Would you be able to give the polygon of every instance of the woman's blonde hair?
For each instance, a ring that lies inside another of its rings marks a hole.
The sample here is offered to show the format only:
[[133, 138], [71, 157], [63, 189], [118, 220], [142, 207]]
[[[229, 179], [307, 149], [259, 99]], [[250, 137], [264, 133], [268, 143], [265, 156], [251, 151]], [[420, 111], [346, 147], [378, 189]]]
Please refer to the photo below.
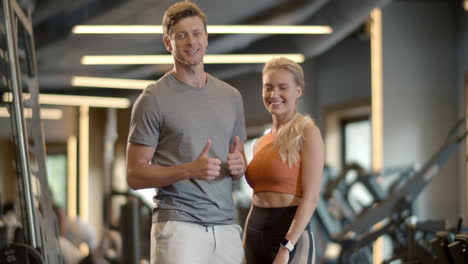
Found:
[[299, 86], [301, 86], [301, 89], [304, 89], [305, 85], [304, 73], [302, 68], [300, 65], [293, 61], [287, 58], [283, 57], [277, 57], [279, 58], [274, 58], [270, 60], [270, 61], [266, 63], [262, 71], [263, 75], [264, 74], [268, 71], [272, 70], [281, 69], [287, 70], [293, 75], [294, 79]]
[[310, 124], [314, 125], [314, 121], [307, 115], [303, 115], [299, 113], [295, 113], [294, 117], [280, 128], [277, 132], [276, 138], [273, 147], [279, 147], [279, 153], [283, 163], [287, 163], [289, 167], [294, 167], [292, 166], [298, 165], [299, 157], [299, 153], [301, 150], [301, 146], [303, 138], [303, 132], [305, 127]]
[[[304, 128], [309, 124], [314, 125], [314, 121], [307, 115], [303, 115], [296, 112], [292, 119], [282, 126], [280, 128], [277, 132], [276, 139], [273, 147], [278, 147], [280, 156], [283, 162], [288, 164], [291, 167], [298, 164], [300, 154]], [[293, 76], [295, 81], [301, 88], [303, 90], [305, 86], [304, 74], [302, 67], [293, 61], [283, 57], [275, 58], [266, 63], [263, 69], [263, 74], [271, 70], [282, 69], [289, 71]]]

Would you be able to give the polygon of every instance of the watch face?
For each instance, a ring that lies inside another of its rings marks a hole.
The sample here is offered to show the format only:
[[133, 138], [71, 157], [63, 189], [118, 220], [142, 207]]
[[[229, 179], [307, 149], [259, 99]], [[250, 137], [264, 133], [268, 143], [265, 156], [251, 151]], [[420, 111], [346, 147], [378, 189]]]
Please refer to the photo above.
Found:
[[281, 246], [286, 248], [290, 251], [293, 251], [294, 249], [294, 247], [290, 241], [286, 239], [283, 239], [280, 243]]

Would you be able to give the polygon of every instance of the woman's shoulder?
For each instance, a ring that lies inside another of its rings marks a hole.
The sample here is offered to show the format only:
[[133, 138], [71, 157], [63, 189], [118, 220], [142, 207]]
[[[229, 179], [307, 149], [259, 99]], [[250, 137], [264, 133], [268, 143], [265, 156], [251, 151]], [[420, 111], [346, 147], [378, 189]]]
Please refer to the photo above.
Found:
[[261, 147], [266, 146], [264, 145], [271, 144], [274, 140], [275, 138], [271, 131], [258, 138], [253, 144], [253, 149], [254, 153]]
[[308, 115], [303, 115], [302, 118], [302, 127], [303, 137], [307, 139], [314, 138], [321, 138], [321, 133], [320, 129], [316, 124], [312, 118]]
[[315, 121], [308, 115], [300, 114], [298, 114], [298, 116], [296, 120], [296, 123], [298, 123], [303, 131], [312, 129], [317, 128]]

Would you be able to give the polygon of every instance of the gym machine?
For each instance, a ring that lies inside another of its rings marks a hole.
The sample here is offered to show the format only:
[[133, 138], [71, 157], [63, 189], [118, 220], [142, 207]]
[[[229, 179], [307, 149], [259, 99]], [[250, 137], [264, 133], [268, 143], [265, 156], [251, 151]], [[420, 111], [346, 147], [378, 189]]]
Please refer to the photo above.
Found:
[[[465, 138], [468, 133], [465, 128], [466, 122], [466, 117], [459, 120], [450, 131], [444, 143], [434, 155], [419, 170], [413, 166], [397, 170], [399, 177], [386, 191], [374, 182], [378, 174], [366, 174], [357, 164], [348, 165], [339, 176], [333, 179], [329, 179], [324, 187], [323, 196], [314, 216], [319, 225], [326, 235], [328, 240], [339, 245], [340, 249], [338, 263], [372, 263], [372, 243], [381, 236], [386, 235], [392, 239], [394, 250], [394, 256], [383, 263], [390, 263], [395, 260], [402, 261], [398, 263], [467, 263], [468, 235], [462, 232], [461, 224], [454, 230], [447, 229], [444, 221], [434, 221], [416, 222], [412, 221], [411, 205], [418, 195], [431, 181]], [[363, 185], [372, 198], [371, 206], [363, 205], [360, 211], [353, 210], [349, 202], [349, 195], [350, 184], [358, 182]], [[353, 170], [357, 175], [351, 183], [346, 181], [346, 175]], [[332, 198], [338, 201], [339, 206], [330, 203]], [[372, 229], [377, 223], [381, 223], [379, 227]]]
[[[335, 255], [337, 250], [329, 256], [323, 254], [330, 244], [335, 244], [335, 247], [346, 248], [349, 241], [343, 240], [339, 240], [338, 236], [345, 226], [352, 224], [363, 212], [374, 205], [386, 199], [393, 191], [398, 186], [405, 182], [415, 170], [415, 165], [387, 168], [382, 170], [379, 174], [366, 172], [364, 168], [356, 163], [350, 163], [343, 168], [340, 173], [333, 173], [331, 169], [326, 166], [323, 176], [321, 197], [318, 204], [312, 220], [314, 231], [317, 237], [317, 245], [321, 253], [318, 259], [325, 263], [335, 263], [339, 255]], [[372, 250], [370, 246], [363, 243], [359, 253], [353, 256], [353, 263], [372, 263]], [[387, 182], [385, 185], [380, 182], [383, 180]], [[365, 199], [359, 198], [365, 195]]]
[[420, 170], [416, 171], [407, 182], [393, 193], [386, 199], [369, 208], [362, 213], [354, 222], [343, 229], [338, 236], [338, 239], [343, 239], [347, 237], [353, 237], [357, 234], [361, 234], [368, 231], [370, 226], [371, 227], [383, 219], [392, 215], [400, 207], [405, 207], [401, 204], [407, 205], [411, 204], [425, 187], [430, 183], [432, 179], [440, 170], [449, 158], [463, 141], [468, 133], [466, 130], [459, 132], [460, 128], [465, 124], [465, 117], [457, 122], [455, 126], [451, 130], [444, 143], [434, 155], [424, 164]]
[[150, 255], [150, 238], [152, 219], [152, 207], [138, 195], [130, 191], [128, 192], [123, 192], [113, 191], [110, 196], [109, 205], [111, 208], [112, 200], [118, 198], [124, 198], [124, 201], [121, 200], [119, 219], [118, 226], [111, 226], [111, 229], [120, 230], [122, 238], [122, 246], [121, 259], [116, 262], [121, 263], [139, 263], [144, 260], [149, 261]]
[[[57, 221], [52, 208], [51, 193], [48, 186], [45, 157], [45, 149], [43, 131], [40, 116], [40, 107], [38, 102], [39, 88], [35, 57], [33, 30], [31, 19], [31, 11], [21, 5], [15, 0], [0, 0], [0, 87], [3, 102], [9, 111], [13, 138], [17, 149], [16, 171], [18, 178], [18, 190], [23, 228], [17, 230], [19, 235], [15, 241], [0, 245], [0, 264], [39, 264], [43, 263], [54, 264], [65, 263], [59, 248]], [[33, 115], [26, 120], [25, 115], [26, 109]]]

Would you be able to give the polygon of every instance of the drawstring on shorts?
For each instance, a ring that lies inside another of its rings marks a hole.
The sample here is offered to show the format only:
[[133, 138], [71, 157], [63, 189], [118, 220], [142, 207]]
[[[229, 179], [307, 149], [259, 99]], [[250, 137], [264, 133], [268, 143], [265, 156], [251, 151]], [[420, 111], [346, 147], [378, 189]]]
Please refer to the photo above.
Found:
[[[211, 225], [213, 235], [214, 243], [214, 247], [213, 252], [217, 251], [216, 250], [217, 243], [216, 238], [214, 224], [212, 227]], [[205, 226], [205, 229], [207, 233], [208, 231], [208, 226]]]

